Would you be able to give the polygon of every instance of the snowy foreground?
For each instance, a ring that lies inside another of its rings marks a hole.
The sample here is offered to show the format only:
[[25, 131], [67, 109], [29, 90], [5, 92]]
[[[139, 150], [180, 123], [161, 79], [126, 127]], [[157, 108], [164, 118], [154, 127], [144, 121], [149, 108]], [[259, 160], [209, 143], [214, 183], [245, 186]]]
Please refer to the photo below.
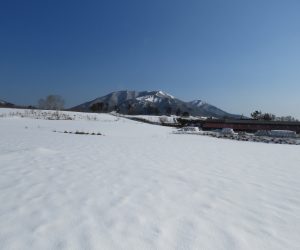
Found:
[[[151, 125], [103, 114], [96, 116], [95, 120], [81, 118], [65, 121], [59, 121], [14, 117], [0, 117], [0, 249], [207, 249], [300, 249], [300, 146], [256, 143], [226, 140], [202, 136], [172, 134], [172, 128]], [[71, 131], [100, 132], [102, 136], [68, 134], [53, 132], [54, 131]], [[1, 108], [1, 114], [9, 111]]]

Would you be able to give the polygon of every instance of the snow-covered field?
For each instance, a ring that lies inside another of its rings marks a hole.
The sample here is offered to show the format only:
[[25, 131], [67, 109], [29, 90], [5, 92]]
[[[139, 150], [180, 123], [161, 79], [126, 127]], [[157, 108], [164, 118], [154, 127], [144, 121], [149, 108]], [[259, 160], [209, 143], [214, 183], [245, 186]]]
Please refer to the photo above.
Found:
[[[0, 249], [252, 249], [300, 249], [300, 146], [269, 144], [224, 140], [202, 136], [172, 134], [173, 128], [145, 124], [105, 114], [97, 115], [95, 120], [85, 119], [83, 114], [73, 113], [81, 117], [74, 120], [59, 121], [5, 116], [0, 119]], [[55, 133], [53, 131], [73, 131], [100, 132], [105, 136], [82, 135]], [[0, 113], [10, 112], [6, 109], [0, 109]]]
[[177, 116], [164, 116], [146, 115], [119, 115], [118, 113], [118, 116], [125, 117], [125, 118], [134, 119], [134, 118], [146, 121], [152, 123], [156, 124], [160, 124], [164, 123], [165, 124], [176, 124], [177, 122]]

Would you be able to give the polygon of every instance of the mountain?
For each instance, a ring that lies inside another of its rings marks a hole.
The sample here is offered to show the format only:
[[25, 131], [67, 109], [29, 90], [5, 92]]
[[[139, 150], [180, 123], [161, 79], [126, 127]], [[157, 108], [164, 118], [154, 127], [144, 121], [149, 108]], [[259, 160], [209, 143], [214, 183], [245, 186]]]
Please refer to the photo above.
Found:
[[203, 115], [201, 116], [211, 116], [220, 118], [225, 117], [234, 118], [238, 118], [242, 117], [240, 115], [232, 114], [226, 112], [216, 107], [201, 100], [195, 100], [188, 103], [191, 105]]
[[169, 94], [162, 91], [143, 91], [139, 92], [135, 91], [116, 91], [104, 96], [97, 98], [93, 100], [74, 107], [70, 110], [77, 111], [84, 111], [107, 112], [115, 110], [123, 114], [142, 114], [146, 115], [155, 114], [167, 115], [172, 114], [182, 114], [186, 111], [189, 115], [212, 117], [223, 117], [225, 116], [233, 118], [237, 118], [239, 116], [228, 113], [214, 106], [200, 100], [196, 100], [191, 102], [185, 102]]
[[0, 99], [0, 107], [13, 107], [16, 105], [13, 104]]

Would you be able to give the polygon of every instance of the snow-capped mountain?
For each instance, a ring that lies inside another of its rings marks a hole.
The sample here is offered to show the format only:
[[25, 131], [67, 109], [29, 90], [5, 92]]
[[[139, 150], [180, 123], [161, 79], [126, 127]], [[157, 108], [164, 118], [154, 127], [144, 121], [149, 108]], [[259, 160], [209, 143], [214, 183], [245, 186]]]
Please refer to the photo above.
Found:
[[115, 110], [121, 113], [126, 114], [159, 114], [163, 115], [168, 114], [175, 114], [180, 115], [186, 112], [191, 115], [219, 117], [237, 117], [218, 108], [200, 100], [196, 100], [191, 102], [185, 102], [169, 94], [162, 91], [144, 91], [140, 92], [134, 91], [116, 91], [102, 97], [100, 97], [72, 108], [71, 110], [80, 111], [85, 111], [108, 112]]
[[164, 99], [162, 98], [175, 99], [173, 96], [163, 92], [164, 91], [160, 91], [156, 92], [150, 92], [149, 95], [142, 96], [135, 98], [140, 101], [145, 102], [159, 103]]

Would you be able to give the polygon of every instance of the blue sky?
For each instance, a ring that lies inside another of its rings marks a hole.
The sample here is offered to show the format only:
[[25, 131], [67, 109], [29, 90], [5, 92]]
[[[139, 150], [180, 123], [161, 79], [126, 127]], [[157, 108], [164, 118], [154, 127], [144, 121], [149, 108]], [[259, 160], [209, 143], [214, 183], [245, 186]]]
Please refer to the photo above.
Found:
[[19, 104], [36, 104], [38, 99], [49, 94], [60, 94], [65, 98], [68, 106], [72, 106], [117, 90], [163, 90], [183, 100], [202, 99], [227, 111], [246, 115], [256, 109], [281, 115], [293, 115], [300, 119], [300, 0], [245, 0], [167, 1], [117, 0], [101, 1], [45, 1], [11, 1], [0, 1], [0, 98]]

